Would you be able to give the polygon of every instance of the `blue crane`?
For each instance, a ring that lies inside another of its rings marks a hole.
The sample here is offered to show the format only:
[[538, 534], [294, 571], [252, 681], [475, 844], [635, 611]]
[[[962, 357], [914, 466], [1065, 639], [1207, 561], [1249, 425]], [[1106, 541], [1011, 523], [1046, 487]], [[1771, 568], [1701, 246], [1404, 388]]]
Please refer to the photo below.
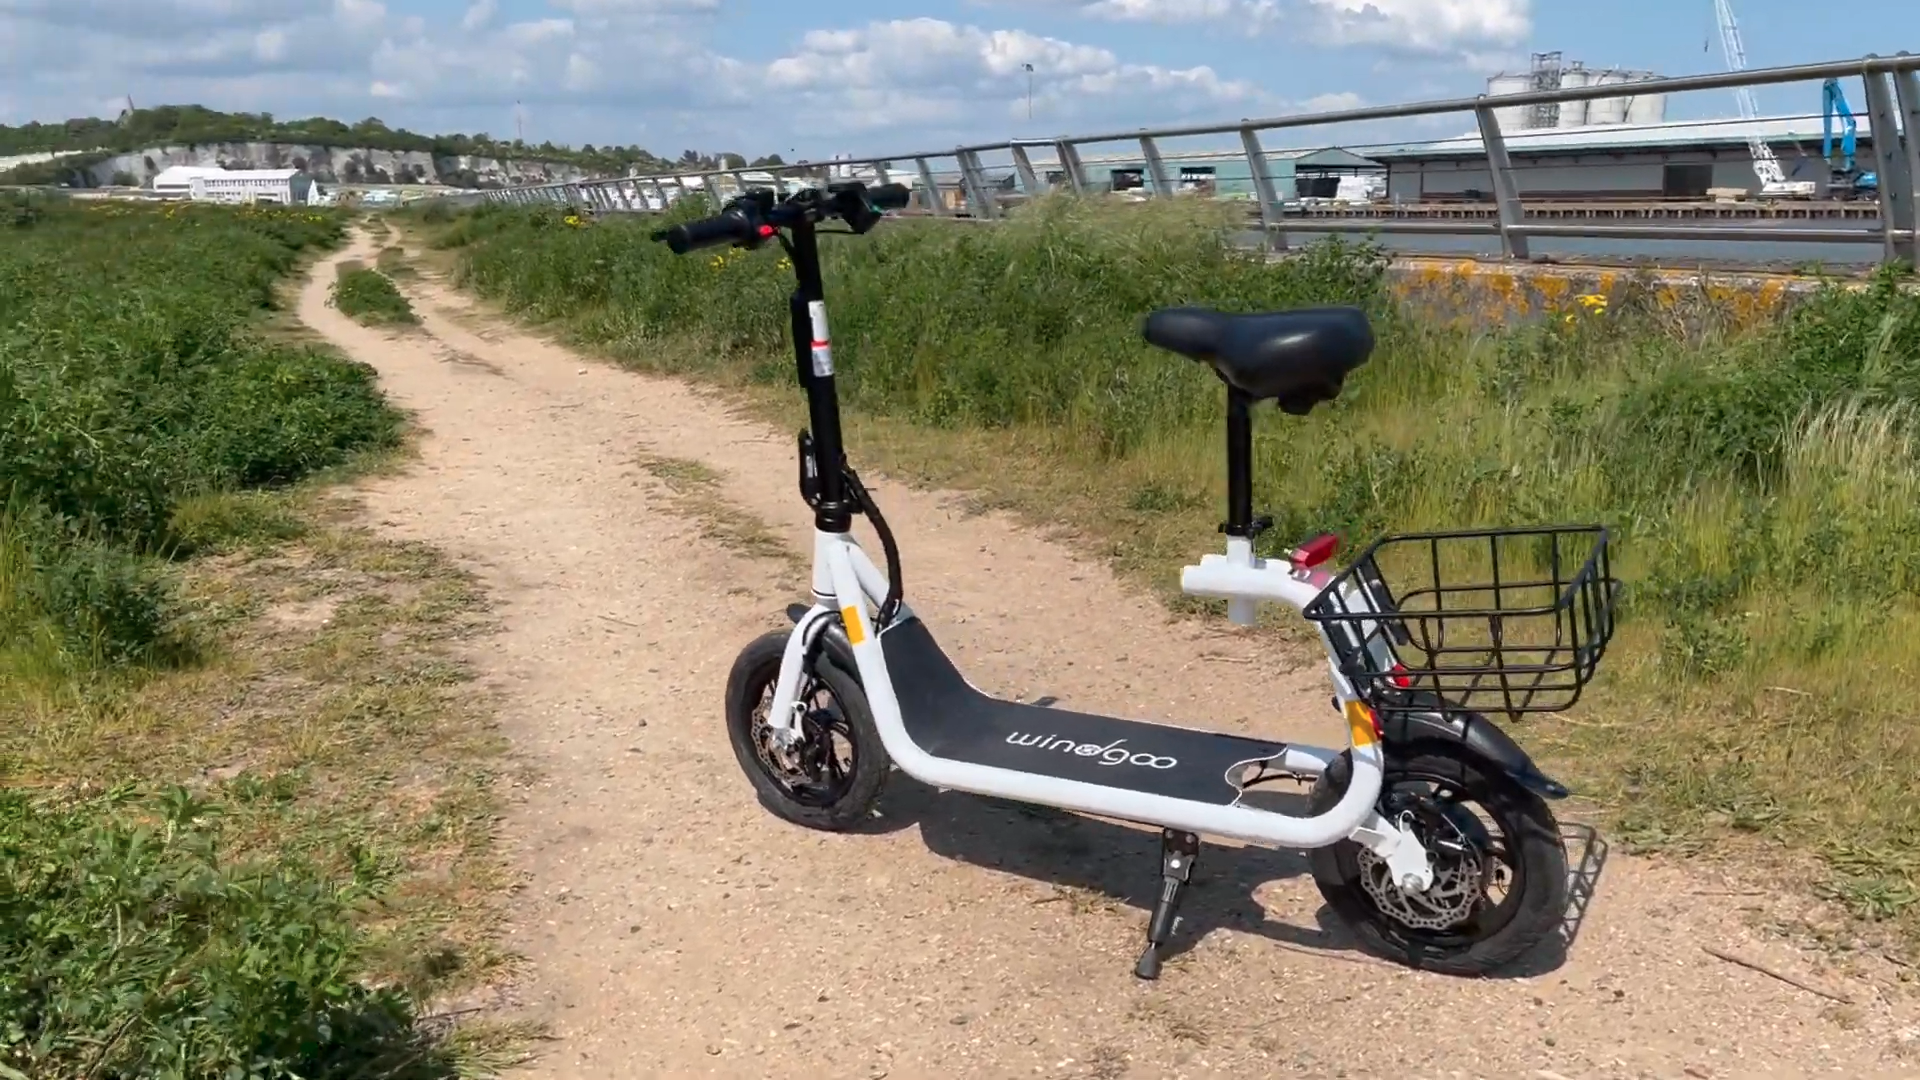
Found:
[[[1855, 163], [1857, 124], [1838, 79], [1828, 78], [1823, 85], [1823, 156], [1834, 171], [1834, 177], [1840, 184], [1850, 186], [1853, 194], [1877, 193], [1877, 173], [1857, 170]], [[1834, 154], [1834, 120], [1837, 114], [1842, 124], [1841, 145], [1842, 160], [1836, 161]]]

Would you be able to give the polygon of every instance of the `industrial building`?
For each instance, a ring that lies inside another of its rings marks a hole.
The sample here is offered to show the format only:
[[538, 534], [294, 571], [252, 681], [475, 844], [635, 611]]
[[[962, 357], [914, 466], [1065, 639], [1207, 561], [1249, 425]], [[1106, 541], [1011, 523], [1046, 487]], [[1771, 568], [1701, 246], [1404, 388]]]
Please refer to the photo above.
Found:
[[[1287, 203], [1300, 198], [1330, 198], [1371, 181], [1378, 183], [1385, 171], [1380, 163], [1341, 148], [1268, 151], [1265, 168], [1278, 198]], [[1163, 153], [1162, 159], [1170, 184], [1176, 191], [1215, 196], [1249, 198], [1254, 196], [1253, 172], [1244, 151], [1232, 150]], [[1087, 184], [1096, 191], [1124, 192], [1151, 188], [1147, 164], [1141, 156], [1114, 155], [1110, 156], [1082, 156], [1081, 163]], [[1067, 174], [1057, 162], [1034, 160], [1035, 171], [1049, 188], [1065, 186]], [[1002, 176], [1001, 187], [1010, 191], [1018, 182], [1010, 171]]]
[[[1755, 136], [1774, 150], [1788, 179], [1825, 184], [1831, 167], [1821, 155], [1821, 116], [1587, 126], [1503, 131], [1520, 198], [1580, 201], [1619, 200], [1706, 199], [1711, 189], [1760, 190], [1748, 139]], [[1388, 200], [1399, 203], [1492, 200], [1492, 183], [1484, 146], [1478, 132], [1453, 138], [1368, 152], [1386, 167]], [[1872, 141], [1864, 119], [1858, 130], [1859, 153], [1870, 160]]]
[[1575, 128], [1621, 125], [1647, 126], [1664, 122], [1667, 103], [1662, 93], [1632, 93], [1632, 84], [1662, 78], [1657, 72], [1619, 68], [1588, 68], [1584, 61], [1565, 61], [1563, 52], [1533, 53], [1528, 72], [1496, 75], [1487, 80], [1487, 96], [1494, 97], [1528, 92], [1620, 85], [1622, 96], [1578, 101], [1500, 107], [1493, 110], [1504, 133], [1561, 128]]
[[167, 168], [156, 175], [149, 186], [156, 196], [190, 199], [193, 181], [201, 176], [225, 171], [218, 167], [175, 165]]
[[230, 170], [216, 167], [172, 166], [156, 175], [151, 186], [157, 196], [221, 203], [274, 203], [284, 205], [302, 205], [311, 201], [313, 186], [311, 177], [296, 169], [246, 170]]
[[301, 171], [294, 169], [272, 169], [268, 170], [225, 170], [195, 178], [192, 182], [192, 198], [196, 201], [223, 203], [270, 203], [284, 205], [303, 205], [307, 203], [312, 186], [312, 179]]

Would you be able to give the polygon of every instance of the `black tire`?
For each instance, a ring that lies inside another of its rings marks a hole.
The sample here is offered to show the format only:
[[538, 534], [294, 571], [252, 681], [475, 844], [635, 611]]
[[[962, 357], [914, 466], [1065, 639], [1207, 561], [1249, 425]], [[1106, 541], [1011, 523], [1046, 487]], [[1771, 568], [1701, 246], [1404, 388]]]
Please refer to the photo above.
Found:
[[[1511, 877], [1506, 899], [1490, 907], [1482, 879], [1476, 906], [1463, 928], [1419, 929], [1383, 909], [1362, 883], [1362, 848], [1348, 840], [1311, 852], [1315, 882], [1328, 905], [1346, 924], [1363, 950], [1408, 966], [1456, 976], [1474, 977], [1492, 974], [1521, 958], [1557, 933], [1566, 915], [1568, 864], [1558, 824], [1545, 800], [1474, 756], [1442, 743], [1389, 749], [1381, 799], [1404, 783], [1424, 781], [1451, 787], [1484, 809], [1504, 833], [1505, 864]], [[1323, 813], [1340, 799], [1352, 772], [1349, 750], [1316, 783], [1310, 795], [1310, 813]], [[1483, 875], [1489, 858], [1477, 861]]]
[[[819, 789], [818, 777], [786, 769], [774, 761], [760, 730], [764, 725], [764, 707], [777, 677], [790, 631], [782, 630], [765, 634], [744, 648], [733, 665], [726, 690], [726, 717], [730, 740], [738, 762], [766, 807], [783, 819], [815, 830], [844, 831], [869, 818], [892, 765], [875, 726], [868, 701], [856, 676], [822, 647], [810, 659], [808, 675], [837, 708], [838, 716], [827, 719], [822, 709], [813, 711], [808, 723], [831, 728], [826, 749], [831, 754], [834, 734], [847, 741], [852, 752], [851, 767]], [[795, 780], [806, 780], [805, 786], [796, 786]]]

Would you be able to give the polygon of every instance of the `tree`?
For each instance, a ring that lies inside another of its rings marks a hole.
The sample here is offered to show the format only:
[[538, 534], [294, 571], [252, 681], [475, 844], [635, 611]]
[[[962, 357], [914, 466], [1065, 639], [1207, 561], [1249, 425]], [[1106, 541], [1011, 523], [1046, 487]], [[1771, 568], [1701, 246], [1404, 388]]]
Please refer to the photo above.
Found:
[[780, 167], [785, 165], [783, 158], [778, 153], [767, 155], [754, 160], [751, 167]]

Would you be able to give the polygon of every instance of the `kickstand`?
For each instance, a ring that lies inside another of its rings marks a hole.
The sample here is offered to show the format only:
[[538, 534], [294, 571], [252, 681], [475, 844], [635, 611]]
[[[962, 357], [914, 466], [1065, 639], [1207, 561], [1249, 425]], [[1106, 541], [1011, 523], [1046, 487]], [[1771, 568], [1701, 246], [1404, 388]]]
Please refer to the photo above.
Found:
[[1177, 908], [1199, 851], [1199, 840], [1196, 834], [1170, 829], [1162, 829], [1162, 889], [1152, 912], [1147, 932], [1148, 942], [1136, 965], [1135, 975], [1144, 980], [1157, 980], [1161, 967], [1160, 951], [1171, 938], [1177, 919]]

